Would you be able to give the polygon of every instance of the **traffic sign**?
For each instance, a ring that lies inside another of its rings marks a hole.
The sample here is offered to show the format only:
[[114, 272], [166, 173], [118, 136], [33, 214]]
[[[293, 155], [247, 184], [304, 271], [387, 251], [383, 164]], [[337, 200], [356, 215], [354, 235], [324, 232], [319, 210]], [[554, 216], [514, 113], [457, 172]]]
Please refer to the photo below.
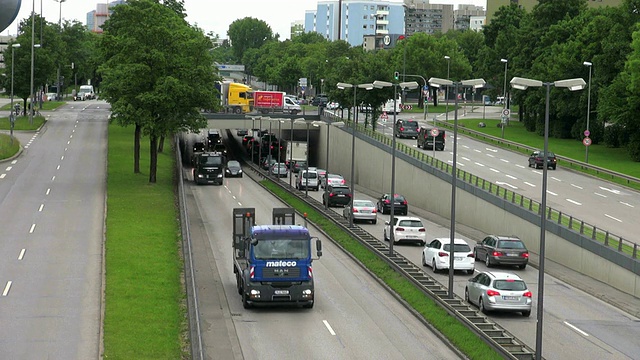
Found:
[[584, 132], [584, 136], [587, 137], [591, 136], [590, 135], [590, 131], [589, 130], [585, 130]]
[[423, 86], [423, 91], [427, 91], [428, 90], [428, 86], [426, 85]]
[[381, 119], [386, 120], [388, 119], [388, 116], [386, 112], [383, 112], [381, 116]]
[[432, 128], [430, 131], [431, 136], [433, 137], [437, 137], [439, 134], [439, 130], [436, 128]]
[[502, 115], [508, 117], [510, 114], [510, 110], [508, 109], [503, 109], [502, 111]]
[[588, 137], [585, 137], [582, 142], [583, 142], [584, 145], [588, 147], [589, 146], [592, 144], [592, 140]]
[[412, 105], [401, 105], [401, 108], [405, 110], [410, 110], [412, 109]]

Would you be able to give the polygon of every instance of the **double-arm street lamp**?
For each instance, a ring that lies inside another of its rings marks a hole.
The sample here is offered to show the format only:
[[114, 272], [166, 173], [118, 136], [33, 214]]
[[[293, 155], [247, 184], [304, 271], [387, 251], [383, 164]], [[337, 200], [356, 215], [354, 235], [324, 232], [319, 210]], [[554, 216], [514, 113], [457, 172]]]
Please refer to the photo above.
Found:
[[[395, 240], [394, 235], [394, 213], [395, 209], [394, 205], [395, 201], [395, 176], [396, 144], [396, 125], [395, 127], [397, 111], [394, 111], [394, 116], [392, 138], [392, 154], [391, 177], [391, 183], [390, 198], [391, 196], [389, 226], [390, 224], [389, 239], [389, 255], [393, 257], [393, 245]], [[397, 106], [397, 90], [399, 86], [403, 92], [406, 89], [414, 89], [420, 87], [416, 81], [395, 83], [375, 80], [373, 83], [374, 87], [379, 88], [389, 87], [393, 86], [394, 90], [394, 110]]]
[[[503, 107], [506, 111], [507, 107], [507, 79], [508, 59], [504, 59], [499, 60], [504, 64], [505, 68], [504, 71], [504, 83], [503, 92], [504, 90], [503, 97], [504, 107]], [[501, 124], [501, 130], [503, 140], [504, 138], [504, 128], [506, 127], [508, 120], [506, 115], [504, 114], [507, 113], [503, 111], [503, 120]]]
[[[351, 162], [350, 179], [352, 196], [351, 205], [351, 215], [349, 218], [349, 226], [353, 228], [353, 201], [355, 198], [355, 180], [354, 176], [355, 162], [355, 144], [356, 122], [355, 120], [357, 112], [357, 97], [356, 99], [357, 88], [361, 88], [363, 89], [370, 90], [374, 88], [374, 85], [370, 83], [360, 84], [355, 85], [353, 84], [339, 82], [337, 84], [337, 88], [342, 90], [350, 88], [354, 88], [353, 109], [352, 132], [351, 157]], [[327, 173], [328, 175], [328, 168]]]
[[[445, 115], [445, 120], [448, 121], [448, 113], [449, 93], [448, 95], [449, 91], [448, 85], [445, 91], [446, 108]], [[447, 81], [450, 77], [450, 56], [445, 55], [444, 58], [447, 62]], [[456, 97], [456, 101], [457, 99], [457, 91], [455, 95]]]
[[449, 268], [448, 297], [453, 298], [454, 294], [453, 290], [454, 260], [454, 254], [456, 215], [456, 204], [457, 174], [457, 143], [458, 121], [458, 99], [457, 95], [459, 87], [470, 87], [476, 89], [484, 87], [486, 83], [483, 79], [479, 79], [463, 80], [458, 82], [454, 82], [448, 79], [430, 78], [429, 82], [431, 86], [438, 87], [444, 86], [448, 87], [453, 85], [456, 96], [454, 100], [454, 122], [453, 145], [452, 178], [450, 226], [450, 245]]
[[[586, 138], [590, 136], [589, 130], [590, 110], [590, 99], [591, 87], [592, 65], [594, 65], [590, 62], [586, 61], [582, 63], [589, 68], [588, 87], [588, 102], [587, 106], [586, 123], [586, 130], [584, 134]], [[588, 155], [589, 145], [585, 145], [585, 162], [588, 163]]]
[[536, 331], [536, 337], [535, 360], [541, 360], [542, 351], [543, 312], [544, 312], [543, 302], [544, 298], [544, 276], [545, 254], [545, 242], [547, 214], [546, 208], [547, 194], [547, 178], [548, 168], [547, 163], [548, 143], [549, 121], [549, 111], [550, 89], [552, 86], [558, 88], [566, 88], [572, 91], [582, 90], [586, 84], [582, 78], [577, 78], [552, 82], [543, 82], [538, 80], [515, 77], [510, 82], [514, 89], [525, 90], [530, 87], [546, 87], [545, 115], [544, 136], [544, 142], [542, 188], [542, 196], [540, 208], [540, 232], [538, 282], [537, 324]]

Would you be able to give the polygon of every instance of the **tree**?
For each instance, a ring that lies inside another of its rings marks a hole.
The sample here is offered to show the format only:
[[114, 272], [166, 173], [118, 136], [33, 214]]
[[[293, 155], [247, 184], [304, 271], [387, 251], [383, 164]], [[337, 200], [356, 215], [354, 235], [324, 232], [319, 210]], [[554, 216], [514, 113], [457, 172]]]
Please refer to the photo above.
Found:
[[237, 61], [242, 60], [244, 54], [247, 49], [255, 48], [259, 48], [267, 42], [273, 40], [273, 34], [271, 29], [267, 23], [262, 20], [250, 17], [244, 17], [246, 18], [236, 20], [230, 24], [227, 34], [231, 42], [232, 48]]
[[206, 122], [200, 113], [200, 108], [213, 108], [214, 96], [214, 75], [212, 58], [210, 54], [211, 42], [199, 29], [192, 27], [176, 12], [151, 0], [133, 0], [126, 6], [118, 6], [104, 27], [105, 31], [99, 47], [104, 57], [104, 64], [98, 68], [103, 77], [102, 95], [112, 106], [111, 120], [123, 126], [134, 125], [134, 172], [140, 172], [139, 162], [140, 138], [142, 134], [148, 136], [150, 144], [149, 182], [156, 183], [157, 156], [159, 140], [180, 131], [195, 131], [205, 126]]

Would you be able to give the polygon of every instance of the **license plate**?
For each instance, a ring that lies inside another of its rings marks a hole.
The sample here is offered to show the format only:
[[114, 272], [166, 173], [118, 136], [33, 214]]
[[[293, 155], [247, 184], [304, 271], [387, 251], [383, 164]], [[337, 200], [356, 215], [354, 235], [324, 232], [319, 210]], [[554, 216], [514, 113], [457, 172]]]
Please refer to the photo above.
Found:
[[342, 194], [338, 194], [337, 197], [344, 197], [346, 196]]
[[372, 212], [369, 210], [362, 210], [361, 213], [365, 214], [369, 214]]
[[275, 294], [278, 295], [287, 295], [289, 294], [289, 290], [275, 290]]
[[465, 258], [461, 257], [455, 257], [455, 260], [457, 261], [461, 261]]
[[518, 300], [518, 297], [516, 296], [503, 296], [503, 299], [506, 300]]
[[507, 256], [514, 257], [519, 255], [520, 254], [514, 253], [507, 253]]

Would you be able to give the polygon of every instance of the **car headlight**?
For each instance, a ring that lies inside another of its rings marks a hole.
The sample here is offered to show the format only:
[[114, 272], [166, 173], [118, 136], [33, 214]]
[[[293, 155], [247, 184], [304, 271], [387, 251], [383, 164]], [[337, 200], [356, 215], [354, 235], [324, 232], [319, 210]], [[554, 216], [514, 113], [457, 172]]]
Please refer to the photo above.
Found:
[[222, 174], [217, 174], [217, 178], [221, 178], [222, 176]]
[[238, 173], [242, 173], [242, 172], [241, 168], [239, 171], [238, 169]]
[[226, 173], [230, 173], [230, 170], [228, 169], [225, 170]]
[[204, 177], [203, 174], [198, 174], [198, 178], [203, 178]]

